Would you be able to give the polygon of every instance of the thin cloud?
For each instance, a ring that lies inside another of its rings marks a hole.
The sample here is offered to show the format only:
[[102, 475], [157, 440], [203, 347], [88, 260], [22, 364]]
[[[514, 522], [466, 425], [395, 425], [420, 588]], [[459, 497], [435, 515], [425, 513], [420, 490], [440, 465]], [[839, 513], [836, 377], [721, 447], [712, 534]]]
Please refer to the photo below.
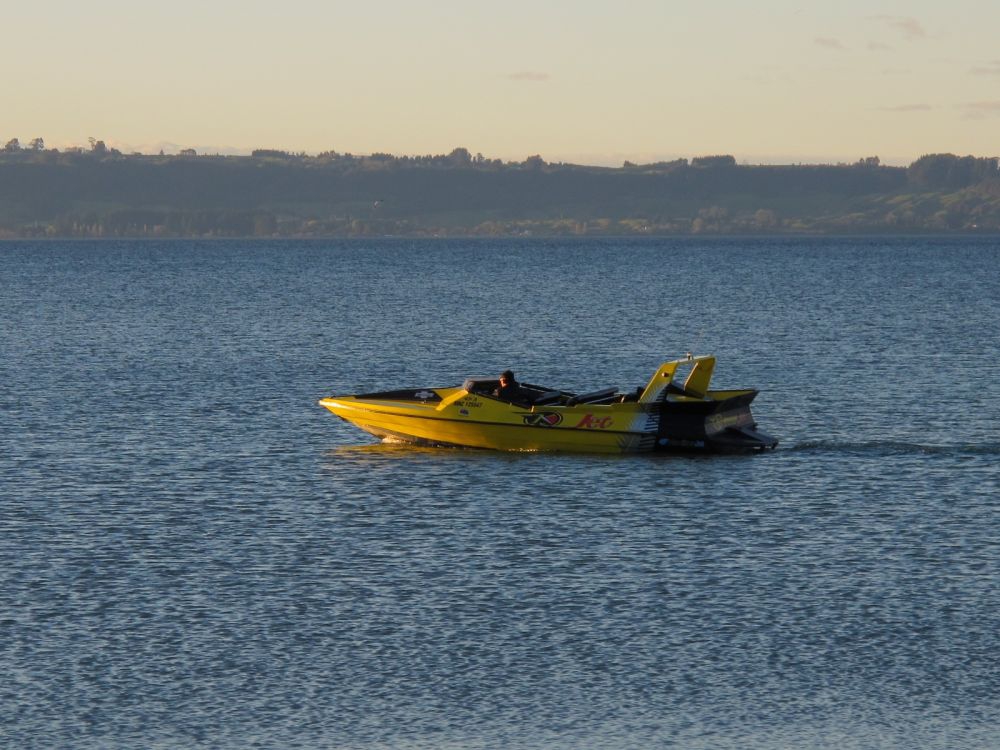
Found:
[[992, 117], [1000, 117], [1000, 100], [973, 102], [960, 105], [960, 109], [964, 110], [964, 115], [965, 119], [984, 119]]
[[906, 40], [912, 40], [926, 38], [928, 35], [922, 25], [916, 19], [909, 17], [905, 17], [885, 15], [870, 16], [870, 20], [877, 21], [887, 26], [894, 31], [899, 32]]
[[1000, 76], [1000, 60], [994, 60], [984, 65], [975, 67], [971, 70], [972, 74], [982, 76]]
[[870, 42], [867, 46], [868, 51], [877, 52], [892, 51], [892, 47], [886, 44], [879, 42]]
[[520, 71], [512, 73], [507, 76], [510, 80], [516, 81], [539, 82], [549, 81], [550, 76], [547, 72], [531, 71]]
[[813, 40], [817, 45], [831, 49], [841, 50], [845, 49], [844, 45], [837, 39], [828, 37], [817, 37]]
[[929, 111], [933, 109], [932, 105], [921, 103], [915, 103], [913, 104], [907, 104], [891, 106], [887, 106], [876, 108], [880, 111], [903, 113]]

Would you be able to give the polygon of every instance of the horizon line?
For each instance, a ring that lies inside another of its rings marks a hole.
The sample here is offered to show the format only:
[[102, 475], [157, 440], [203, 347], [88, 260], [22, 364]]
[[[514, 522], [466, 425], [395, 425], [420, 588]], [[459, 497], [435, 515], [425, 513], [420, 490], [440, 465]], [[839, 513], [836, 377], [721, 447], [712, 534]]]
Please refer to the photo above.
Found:
[[[717, 156], [732, 156], [740, 166], [815, 166], [852, 164], [867, 158], [878, 157], [882, 166], [908, 166], [923, 156], [932, 154], [955, 153], [951, 151], [930, 151], [914, 157], [895, 155], [883, 156], [876, 154], [853, 156], [822, 154], [787, 154], [732, 152], [717, 150], [688, 154], [677, 152], [623, 152], [595, 153], [568, 152], [546, 156], [538, 152], [518, 157], [507, 154], [495, 157], [483, 156], [491, 160], [499, 160], [505, 163], [520, 163], [533, 156], [539, 156], [548, 164], [564, 164], [610, 168], [620, 168], [627, 162], [640, 165]], [[380, 153], [387, 153], [397, 158], [413, 158], [445, 155], [459, 148], [464, 148], [471, 153], [480, 153], [463, 146], [457, 146], [444, 153], [396, 153], [386, 150], [366, 152], [331, 149], [317, 150], [274, 147], [254, 147], [203, 145], [191, 146], [170, 141], [163, 141], [136, 145], [115, 139], [107, 139], [105, 143], [127, 155], [156, 156], [162, 154], [166, 156], [180, 155], [183, 150], [194, 150], [198, 156], [251, 156], [253, 151], [264, 150], [281, 151], [290, 155], [302, 155], [313, 157], [329, 152], [358, 157], [368, 157]], [[52, 147], [61, 151], [72, 149], [90, 150], [90, 144], [71, 141], [64, 141]]]

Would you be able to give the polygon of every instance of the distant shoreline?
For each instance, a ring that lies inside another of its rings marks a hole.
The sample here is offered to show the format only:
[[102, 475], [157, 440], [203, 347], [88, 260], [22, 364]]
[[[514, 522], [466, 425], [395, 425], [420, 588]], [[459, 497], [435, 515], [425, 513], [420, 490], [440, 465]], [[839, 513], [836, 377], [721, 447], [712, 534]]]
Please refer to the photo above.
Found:
[[797, 236], [987, 234], [1000, 232], [1000, 172], [997, 159], [943, 154], [925, 156], [907, 167], [888, 167], [872, 156], [852, 165], [739, 166], [730, 155], [608, 168], [548, 163], [536, 156], [517, 163], [503, 163], [457, 149], [446, 156], [396, 157], [382, 153], [363, 157], [330, 153], [312, 157], [262, 149], [247, 157], [126, 155], [97, 147], [89, 153], [18, 149], [0, 152], [0, 239], [87, 238], [275, 239], [572, 237]]
[[926, 233], [893, 233], [791, 234], [635, 235], [493, 236], [489, 237], [469, 235], [403, 237], [399, 236], [311, 237], [235, 237], [55, 237], [0, 237], [0, 246], [19, 244], [52, 244], [63, 243], [94, 244], [115, 242], [148, 244], [187, 243], [220, 244], [242, 242], [258, 244], [273, 243], [348, 243], [353, 244], [403, 242], [417, 241], [430, 243], [471, 242], [487, 244], [493, 242], [544, 242], [553, 240], [586, 242], [627, 241], [631, 242], [688, 241], [694, 244], [715, 241], [789, 241], [797, 239], [824, 240], [862, 240], [949, 239], [964, 238], [969, 239], [1000, 240], [1000, 229], [987, 232], [965, 232], [961, 231]]

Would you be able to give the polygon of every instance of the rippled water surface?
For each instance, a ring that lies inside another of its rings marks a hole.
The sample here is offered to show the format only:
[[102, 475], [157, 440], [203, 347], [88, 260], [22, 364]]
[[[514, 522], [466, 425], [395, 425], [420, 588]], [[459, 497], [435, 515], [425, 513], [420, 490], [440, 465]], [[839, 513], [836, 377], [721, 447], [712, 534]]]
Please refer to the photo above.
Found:
[[[639, 241], [102, 242], [0, 243], [0, 747], [25, 748], [706, 748], [1000, 748], [1000, 247], [994, 238]], [[526, 380], [581, 390], [642, 384], [660, 362], [688, 351], [717, 354], [716, 386], [761, 388], [754, 410], [761, 427], [783, 441], [774, 453], [747, 457], [599, 457], [421, 449], [378, 444], [315, 405], [320, 396], [410, 386], [444, 386], [511, 367]]]

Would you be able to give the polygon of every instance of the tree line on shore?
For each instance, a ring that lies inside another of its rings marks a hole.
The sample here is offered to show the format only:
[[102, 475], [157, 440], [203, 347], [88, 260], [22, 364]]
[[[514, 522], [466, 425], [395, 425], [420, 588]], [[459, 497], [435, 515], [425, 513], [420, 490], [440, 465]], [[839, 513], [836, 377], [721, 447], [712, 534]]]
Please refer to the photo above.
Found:
[[248, 156], [200, 155], [189, 149], [174, 155], [124, 154], [93, 138], [88, 149], [48, 149], [40, 137], [23, 144], [15, 137], [0, 150], [0, 237], [300, 237], [397, 236], [811, 233], [1000, 231], [1000, 172], [997, 158], [938, 154], [925, 155], [907, 167], [885, 166], [875, 156], [836, 165], [739, 165], [731, 155], [718, 155], [609, 168], [547, 162], [539, 155], [508, 163], [457, 148], [447, 154], [422, 156], [358, 155], [329, 151], [313, 155], [261, 148]]

